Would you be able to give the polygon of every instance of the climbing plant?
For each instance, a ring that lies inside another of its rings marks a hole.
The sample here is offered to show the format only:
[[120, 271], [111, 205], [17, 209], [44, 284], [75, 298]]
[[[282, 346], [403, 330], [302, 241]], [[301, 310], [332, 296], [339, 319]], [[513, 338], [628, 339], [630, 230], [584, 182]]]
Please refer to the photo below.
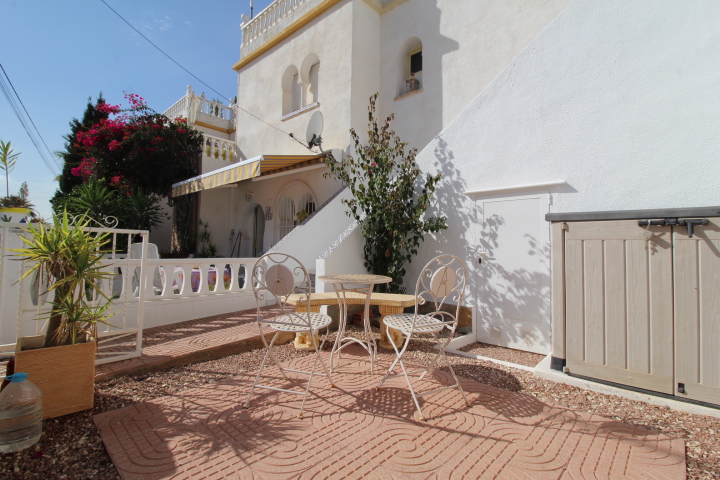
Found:
[[367, 144], [363, 144], [355, 129], [350, 130], [356, 155], [348, 155], [339, 163], [330, 155], [324, 160], [330, 171], [326, 175], [341, 180], [349, 187], [352, 197], [342, 201], [350, 208], [346, 213], [359, 222], [364, 240], [364, 263], [369, 272], [389, 276], [394, 280], [385, 288], [391, 293], [401, 293], [406, 264], [411, 261], [425, 235], [447, 229], [445, 216], [428, 216], [426, 212], [429, 206], [440, 178], [440, 174], [422, 176], [416, 162], [417, 149], [413, 148], [406, 152], [406, 146], [390, 127], [394, 117], [393, 113], [380, 126], [376, 116], [377, 93], [369, 99]]

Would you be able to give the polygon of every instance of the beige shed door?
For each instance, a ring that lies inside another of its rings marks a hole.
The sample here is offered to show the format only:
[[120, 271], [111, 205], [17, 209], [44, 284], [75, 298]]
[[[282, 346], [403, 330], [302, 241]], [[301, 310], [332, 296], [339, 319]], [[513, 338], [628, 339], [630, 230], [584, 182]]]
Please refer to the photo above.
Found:
[[636, 219], [623, 221], [574, 222], [566, 224], [565, 243], [566, 323], [567, 365], [571, 373], [670, 394], [674, 393], [673, 370], [673, 285], [671, 232], [669, 227], [640, 228]]
[[688, 238], [687, 227], [673, 227], [674, 254], [675, 324], [675, 385], [684, 384], [685, 394], [676, 391], [676, 395], [720, 405], [720, 219], [710, 219], [708, 226], [694, 226], [693, 238]]

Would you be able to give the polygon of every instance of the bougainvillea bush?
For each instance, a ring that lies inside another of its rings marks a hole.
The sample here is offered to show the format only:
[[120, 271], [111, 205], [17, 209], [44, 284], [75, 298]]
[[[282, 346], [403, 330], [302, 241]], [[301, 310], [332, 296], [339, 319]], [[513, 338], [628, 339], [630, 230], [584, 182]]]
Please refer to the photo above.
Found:
[[129, 195], [137, 189], [163, 196], [170, 195], [172, 184], [198, 174], [203, 138], [199, 132], [188, 126], [184, 118], [171, 119], [150, 109], [137, 94], [125, 94], [130, 106], [127, 110], [108, 103], [98, 103], [96, 109], [110, 115], [96, 122], [89, 129], [76, 133], [77, 149], [82, 155], [81, 163], [70, 171], [72, 175], [82, 178], [85, 182], [94, 179], [103, 179], [111, 188]]
[[[197, 175], [199, 171], [203, 140], [202, 134], [188, 125], [184, 118], [171, 119], [150, 109], [141, 97], [135, 94], [125, 94], [129, 108], [108, 104], [100, 94], [95, 104], [89, 103], [82, 122], [75, 120], [71, 123], [72, 133], [66, 137], [66, 151], [60, 153], [65, 162], [58, 191], [52, 201], [55, 211], [59, 213], [66, 209], [71, 214], [86, 214], [98, 221], [109, 215], [118, 218], [120, 227], [135, 229], [151, 229], [163, 221], [159, 206], [161, 198], [170, 198], [172, 184]], [[176, 248], [186, 251], [194, 251], [195, 224], [192, 220], [194, 195], [186, 195], [178, 201], [171, 201], [176, 211], [175, 236], [179, 244]]]

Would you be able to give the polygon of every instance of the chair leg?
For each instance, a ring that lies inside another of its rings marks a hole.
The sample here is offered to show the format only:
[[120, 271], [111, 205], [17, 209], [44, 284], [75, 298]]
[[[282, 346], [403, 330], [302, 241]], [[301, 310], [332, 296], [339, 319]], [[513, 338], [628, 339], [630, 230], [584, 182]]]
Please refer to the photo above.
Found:
[[341, 340], [344, 336], [346, 327], [347, 317], [347, 312], [345, 308], [340, 304], [339, 312], [339, 316], [338, 329], [336, 334], [336, 338], [331, 351], [330, 360], [330, 372], [334, 372], [334, 358], [337, 353], [338, 359], [338, 367], [341, 353]]
[[378, 391], [383, 384], [389, 377], [392, 371], [395, 367], [400, 359], [406, 348], [409, 342], [409, 334], [406, 338], [404, 346], [402, 352], [398, 351], [397, 345], [395, 344], [394, 339], [390, 336], [388, 336], [389, 340], [395, 351], [396, 357], [386, 372], [385, 376], [381, 380], [376, 388]]
[[466, 406], [470, 406], [470, 402], [469, 402], [456, 374], [455, 373], [451, 363], [445, 353], [444, 346], [442, 349], [442, 354], [445, 361], [454, 380], [456, 385], [460, 391], [466, 405]]
[[[268, 357], [272, 357], [275, 362], [278, 363], [276, 358], [272, 352], [272, 348], [276, 339], [278, 338], [279, 332], [276, 332], [271, 341], [269, 345], [268, 345], [261, 328], [261, 336], [267, 348], [266, 353], [262, 361], [254, 382], [250, 392], [246, 401], [244, 405], [245, 408], [249, 407], [250, 400], [254, 393], [257, 384], [267, 361]], [[284, 379], [288, 379], [287, 378], [282, 368], [280, 370]]]
[[319, 347], [315, 338], [314, 332], [310, 329], [310, 337], [316, 352], [316, 357], [311, 370], [303, 398], [300, 411], [297, 418], [302, 418], [304, 407], [309, 391], [311, 384], [319, 360], [330, 383], [331, 387], [335, 387], [329, 370], [323, 359], [322, 360], [321, 350], [327, 337], [327, 335]]

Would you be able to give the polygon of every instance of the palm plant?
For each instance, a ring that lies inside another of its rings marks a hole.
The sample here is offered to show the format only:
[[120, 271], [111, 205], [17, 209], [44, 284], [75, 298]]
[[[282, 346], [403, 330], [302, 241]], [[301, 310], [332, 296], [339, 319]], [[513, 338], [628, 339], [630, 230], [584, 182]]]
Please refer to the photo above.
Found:
[[[108, 312], [111, 300], [101, 289], [101, 282], [114, 274], [103, 270], [103, 254], [110, 252], [102, 248], [109, 243], [109, 234], [90, 232], [87, 228], [90, 221], [85, 215], [74, 226], [70, 224], [68, 212], [63, 212], [62, 218], [53, 214], [53, 225], [49, 228], [40, 223], [35, 226], [31, 224], [24, 231], [29, 234], [28, 238], [20, 236], [26, 247], [10, 250], [22, 259], [33, 263], [32, 267], [23, 275], [21, 279], [34, 274], [37, 282], [42, 282], [43, 293], [54, 291], [55, 295], [50, 313], [44, 347], [74, 344], [83, 339], [97, 339], [97, 323], [107, 324]], [[106, 301], [99, 300], [102, 296]]]
[[14, 151], [11, 147], [11, 143], [9, 140], [7, 143], [0, 140], [0, 164], [5, 172], [6, 186], [6, 197], [10, 197], [9, 184], [9, 174], [13, 169], [15, 165], [17, 159], [20, 155], [20, 152], [16, 153]]

